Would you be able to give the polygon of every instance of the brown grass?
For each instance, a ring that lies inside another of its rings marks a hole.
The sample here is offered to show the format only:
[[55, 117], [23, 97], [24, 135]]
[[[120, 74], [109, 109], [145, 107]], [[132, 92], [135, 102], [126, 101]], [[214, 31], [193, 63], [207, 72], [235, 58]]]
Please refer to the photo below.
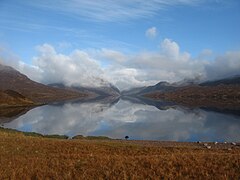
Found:
[[36, 137], [25, 136], [21, 133], [12, 131], [0, 130], [0, 179], [184, 179], [240, 179], [240, 150], [239, 146], [227, 145], [217, 145], [211, 149], [206, 149], [202, 144], [192, 143], [161, 142], [141, 141], [102, 140], [101, 141], [93, 140], [64, 140]]
[[1, 107], [18, 106], [30, 106], [34, 105], [33, 101], [32, 101], [19, 93], [15, 91], [11, 90], [1, 91], [0, 89], [0, 107], [3, 108]]

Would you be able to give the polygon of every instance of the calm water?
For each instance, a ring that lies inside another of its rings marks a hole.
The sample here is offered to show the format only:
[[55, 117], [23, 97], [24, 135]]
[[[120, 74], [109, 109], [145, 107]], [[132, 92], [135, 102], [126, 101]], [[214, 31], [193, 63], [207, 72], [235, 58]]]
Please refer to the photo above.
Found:
[[226, 114], [202, 109], [191, 109], [161, 102], [146, 102], [138, 100], [121, 100], [101, 100], [93, 102], [89, 102], [67, 103], [59, 105], [47, 105], [30, 110], [26, 113], [19, 113], [13, 117], [1, 117], [0, 121], [3, 127], [17, 129], [23, 131], [31, 131], [46, 134], [64, 134], [70, 136], [81, 134], [86, 136], [90, 135], [99, 136], [97, 135], [107, 136], [113, 138], [122, 139], [127, 135], [132, 139], [157, 140], [192, 141], [240, 141], [240, 116], [236, 114], [235, 115], [230, 113]]

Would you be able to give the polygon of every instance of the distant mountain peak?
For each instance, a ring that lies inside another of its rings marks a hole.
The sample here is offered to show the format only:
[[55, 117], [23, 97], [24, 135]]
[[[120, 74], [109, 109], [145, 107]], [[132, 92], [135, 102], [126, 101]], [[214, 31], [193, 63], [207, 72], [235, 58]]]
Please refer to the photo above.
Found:
[[49, 86], [54, 87], [70, 89], [74, 90], [79, 91], [90, 93], [96, 94], [100, 96], [120, 96], [120, 91], [117, 87], [110, 83], [104, 84], [103, 84], [100, 86], [81, 86], [77, 85], [67, 86], [61, 83], [55, 83], [53, 84], [49, 84]]
[[29, 79], [27, 76], [21, 73], [15, 69], [13, 67], [1, 64], [0, 65], [0, 73], [3, 74], [10, 76], [16, 76], [14, 77], [18, 78], [16, 77], [24, 79]]
[[240, 75], [236, 75], [234, 76], [233, 76], [225, 78], [214, 80], [204, 82], [199, 84], [201, 86], [211, 86], [222, 85], [220, 84], [225, 85], [240, 85]]
[[168, 82], [166, 81], [162, 81], [158, 83], [154, 86], [170, 86], [172, 85]]
[[188, 79], [184, 79], [181, 81], [173, 83], [169, 83], [165, 81], [162, 81], [156, 84], [156, 85], [145, 87], [135, 88], [125, 91], [122, 92], [122, 95], [129, 96], [139, 96], [150, 93], [155, 92], [160, 92], [162, 93], [174, 91], [185, 87], [202, 86], [216, 86], [221, 84], [226, 85], [235, 85], [240, 84], [240, 75], [236, 75], [238, 76], [235, 76], [223, 79], [212, 81], [207, 81], [202, 83], [201, 77], [192, 78]]

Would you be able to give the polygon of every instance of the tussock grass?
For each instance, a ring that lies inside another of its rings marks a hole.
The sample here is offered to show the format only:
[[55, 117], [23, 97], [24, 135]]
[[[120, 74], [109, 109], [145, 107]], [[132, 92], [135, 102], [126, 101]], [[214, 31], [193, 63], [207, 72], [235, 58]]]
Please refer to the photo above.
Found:
[[22, 133], [18, 132], [11, 133], [6, 130], [0, 129], [0, 179], [94, 179], [186, 179], [240, 179], [240, 149], [238, 146], [232, 147], [231, 151], [224, 147], [219, 146], [214, 149], [206, 149], [201, 144], [193, 143], [180, 143], [162, 142], [140, 141], [104, 140], [90, 140], [84, 139], [68, 140], [26, 136]]

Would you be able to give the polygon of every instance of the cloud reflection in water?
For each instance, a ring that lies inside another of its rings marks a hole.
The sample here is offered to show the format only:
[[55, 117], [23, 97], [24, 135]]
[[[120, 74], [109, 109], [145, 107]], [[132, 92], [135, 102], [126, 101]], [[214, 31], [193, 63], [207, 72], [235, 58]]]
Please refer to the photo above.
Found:
[[5, 124], [5, 127], [17, 129], [25, 131], [32, 131], [44, 134], [65, 134], [71, 136], [81, 134], [86, 136], [89, 135], [99, 135], [108, 136], [112, 138], [123, 138], [127, 135], [132, 139], [161, 140], [188, 141], [236, 141], [240, 139], [240, 117], [205, 111], [200, 109], [191, 110], [182, 108], [176, 106], [165, 110], [160, 110], [153, 106], [142, 104], [135, 104], [128, 101], [120, 100], [117, 104], [111, 105], [107, 103], [96, 102], [92, 103], [65, 104], [61, 106], [45, 106], [36, 108], [30, 111], [26, 114], [9, 123]]

